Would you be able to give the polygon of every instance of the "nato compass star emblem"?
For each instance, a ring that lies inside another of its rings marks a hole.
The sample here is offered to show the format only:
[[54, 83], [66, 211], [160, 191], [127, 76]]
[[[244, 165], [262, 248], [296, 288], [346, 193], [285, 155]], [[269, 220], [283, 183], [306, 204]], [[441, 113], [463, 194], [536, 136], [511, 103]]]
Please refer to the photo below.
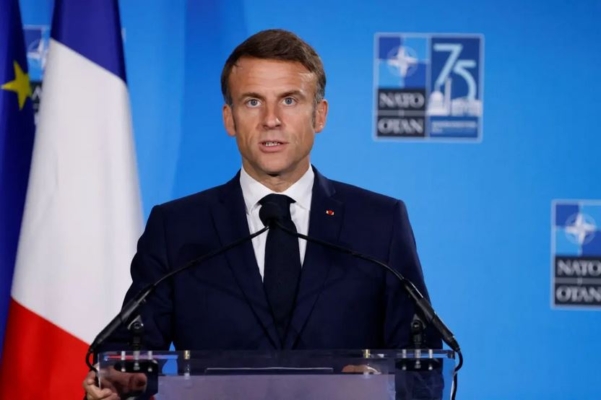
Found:
[[593, 239], [596, 227], [595, 221], [588, 215], [581, 213], [577, 213], [568, 218], [566, 222], [565, 232], [568, 239], [572, 242], [581, 246], [588, 243]]
[[397, 74], [404, 78], [408, 75], [411, 75], [414, 71], [418, 62], [417, 56], [413, 50], [405, 46], [401, 46], [396, 49], [396, 53], [394, 50], [387, 61], [388, 66]]

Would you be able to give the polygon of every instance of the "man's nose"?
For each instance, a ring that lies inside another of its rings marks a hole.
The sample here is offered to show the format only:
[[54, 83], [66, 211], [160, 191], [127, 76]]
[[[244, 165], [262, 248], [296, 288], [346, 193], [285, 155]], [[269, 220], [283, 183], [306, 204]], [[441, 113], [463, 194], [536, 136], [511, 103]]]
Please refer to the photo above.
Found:
[[281, 120], [278, 109], [277, 105], [267, 105], [264, 110], [263, 121], [264, 128], [273, 129], [281, 126]]

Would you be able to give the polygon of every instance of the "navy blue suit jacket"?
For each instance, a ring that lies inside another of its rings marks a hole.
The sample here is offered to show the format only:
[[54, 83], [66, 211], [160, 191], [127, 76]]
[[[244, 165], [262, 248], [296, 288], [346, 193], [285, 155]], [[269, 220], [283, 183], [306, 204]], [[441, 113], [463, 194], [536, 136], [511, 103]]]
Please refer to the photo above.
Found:
[[[142, 317], [145, 324], [145, 348], [168, 349], [171, 342], [180, 350], [367, 349], [412, 347], [410, 325], [414, 312], [414, 306], [395, 278], [381, 267], [311, 243], [307, 244], [296, 305], [292, 315], [290, 332], [283, 343], [279, 339], [263, 287], [252, 244], [248, 241], [224, 254], [194, 267], [161, 284], [142, 308]], [[126, 302], [145, 286], [193, 259], [250, 234], [238, 175], [226, 184], [154, 207], [149, 218], [131, 266], [133, 283], [126, 296]], [[316, 170], [309, 224], [309, 236], [344, 246], [379, 259], [402, 273], [427, 297], [427, 292], [406, 209], [402, 201], [327, 179]], [[430, 332], [429, 347], [440, 347], [440, 341]], [[121, 344], [126, 340], [121, 331]]]

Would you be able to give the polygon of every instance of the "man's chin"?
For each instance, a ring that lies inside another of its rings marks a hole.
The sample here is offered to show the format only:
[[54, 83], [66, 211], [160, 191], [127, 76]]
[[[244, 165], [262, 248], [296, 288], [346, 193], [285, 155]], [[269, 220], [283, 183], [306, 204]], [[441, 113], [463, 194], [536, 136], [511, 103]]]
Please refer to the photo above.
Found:
[[264, 164], [261, 166], [261, 172], [266, 175], [270, 177], [280, 177], [285, 174], [285, 172], [289, 169], [284, 165], [282, 165], [278, 163], [272, 163], [274, 162], [267, 164], [268, 165]]

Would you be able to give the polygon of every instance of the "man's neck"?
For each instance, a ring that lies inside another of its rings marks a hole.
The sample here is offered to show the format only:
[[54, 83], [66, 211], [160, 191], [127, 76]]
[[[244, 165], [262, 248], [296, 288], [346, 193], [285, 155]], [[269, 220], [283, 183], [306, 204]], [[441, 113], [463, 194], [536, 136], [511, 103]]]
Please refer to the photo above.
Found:
[[293, 185], [297, 181], [288, 180], [284, 179], [279, 176], [268, 176], [261, 179], [256, 180], [271, 190], [277, 193], [281, 193], [283, 192]]
[[306, 169], [300, 169], [291, 174], [270, 175], [264, 174], [256, 174], [252, 168], [248, 168], [243, 165], [243, 167], [247, 174], [260, 183], [274, 192], [281, 193], [285, 191], [301, 179], [310, 167], [310, 163]]

